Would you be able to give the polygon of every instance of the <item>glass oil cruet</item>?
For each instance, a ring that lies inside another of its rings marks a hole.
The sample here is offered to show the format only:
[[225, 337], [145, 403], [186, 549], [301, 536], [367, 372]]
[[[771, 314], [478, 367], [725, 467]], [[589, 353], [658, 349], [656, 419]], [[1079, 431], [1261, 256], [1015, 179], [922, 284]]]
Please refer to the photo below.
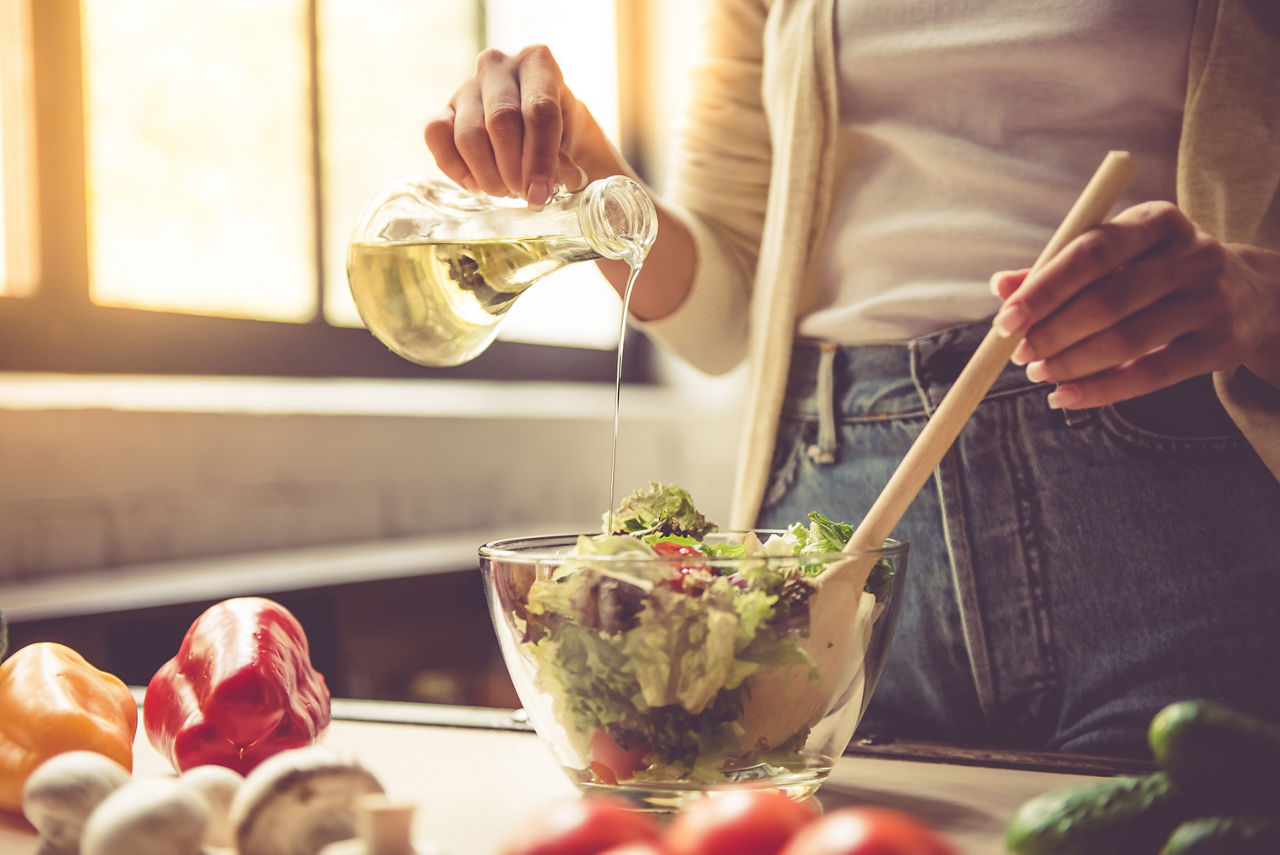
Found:
[[538, 211], [522, 201], [475, 195], [441, 179], [413, 178], [394, 183], [378, 193], [362, 210], [347, 255], [348, 280], [357, 310], [368, 329], [392, 351], [413, 362], [431, 366], [453, 366], [467, 362], [483, 352], [497, 336], [501, 322], [518, 297], [541, 278], [571, 263], [600, 258], [619, 259], [638, 269], [656, 236], [656, 213], [651, 199], [637, 183], [621, 175], [593, 181], [577, 194], [560, 190]]

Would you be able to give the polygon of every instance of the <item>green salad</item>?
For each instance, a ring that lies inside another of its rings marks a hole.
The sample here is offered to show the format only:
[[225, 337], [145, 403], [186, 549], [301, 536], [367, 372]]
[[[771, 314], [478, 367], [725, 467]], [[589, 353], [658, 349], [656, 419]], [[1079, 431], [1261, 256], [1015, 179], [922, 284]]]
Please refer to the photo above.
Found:
[[[654, 482], [626, 498], [614, 513], [605, 515], [602, 535], [580, 537], [572, 554], [548, 577], [533, 581], [523, 608], [520, 652], [535, 663], [537, 686], [552, 699], [554, 710], [597, 783], [676, 781], [711, 784], [745, 772], [797, 763], [809, 732], [807, 727], [776, 744], [743, 745], [742, 714], [751, 676], [768, 668], [791, 668], [810, 681], [823, 679], [801, 643], [808, 633], [813, 580], [828, 564], [817, 556], [841, 552], [853, 529], [817, 513], [763, 540], [754, 533], [725, 536], [697, 510], [687, 490]], [[893, 571], [883, 562], [873, 570], [866, 589], [880, 599]]]

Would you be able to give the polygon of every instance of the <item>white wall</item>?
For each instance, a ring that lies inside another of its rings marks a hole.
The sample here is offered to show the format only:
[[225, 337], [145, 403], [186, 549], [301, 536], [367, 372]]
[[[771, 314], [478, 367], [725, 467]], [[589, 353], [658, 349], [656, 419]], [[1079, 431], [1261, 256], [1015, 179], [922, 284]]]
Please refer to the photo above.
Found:
[[[458, 384], [436, 381], [301, 381], [0, 376], [0, 582], [30, 582], [60, 574], [106, 572], [179, 559], [467, 531], [552, 526], [594, 530], [608, 502], [613, 386]], [[689, 375], [658, 388], [623, 388], [617, 479], [619, 497], [653, 479], [684, 484], [712, 517], [726, 517], [737, 425], [735, 379], [701, 380]]]

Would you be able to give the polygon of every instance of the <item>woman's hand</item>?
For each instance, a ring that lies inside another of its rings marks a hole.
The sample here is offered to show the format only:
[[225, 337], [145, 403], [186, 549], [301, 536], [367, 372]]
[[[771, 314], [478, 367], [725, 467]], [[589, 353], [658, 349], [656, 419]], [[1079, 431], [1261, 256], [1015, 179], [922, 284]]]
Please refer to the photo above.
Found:
[[994, 323], [1008, 335], [1026, 334], [1012, 356], [1016, 363], [1026, 365], [1028, 379], [1059, 384], [1049, 398], [1050, 407], [1081, 409], [1100, 406], [1152, 392], [1191, 377], [1244, 364], [1273, 385], [1280, 385], [1280, 255], [1244, 245], [1220, 243], [1192, 223], [1170, 202], [1149, 202], [1129, 208], [1109, 222], [1082, 235], [1032, 275], [1023, 270], [993, 275], [990, 287], [1005, 301]]
[[531, 46], [512, 56], [491, 48], [479, 54], [475, 75], [457, 90], [442, 113], [426, 125], [424, 135], [427, 146], [444, 174], [467, 190], [498, 196], [520, 196], [536, 207], [544, 204], [557, 184], [576, 191], [586, 185], [593, 161], [606, 161], [600, 166], [607, 175], [625, 168], [589, 112], [571, 93], [552, 54], [545, 46]]

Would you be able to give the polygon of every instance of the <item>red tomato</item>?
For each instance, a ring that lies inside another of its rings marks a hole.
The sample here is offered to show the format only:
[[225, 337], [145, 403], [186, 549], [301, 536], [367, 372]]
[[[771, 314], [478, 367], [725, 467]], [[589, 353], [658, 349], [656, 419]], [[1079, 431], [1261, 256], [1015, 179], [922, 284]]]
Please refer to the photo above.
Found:
[[660, 843], [661, 836], [656, 824], [647, 816], [614, 801], [596, 797], [578, 797], [555, 803], [515, 831], [501, 851], [503, 855], [596, 855], [621, 844], [635, 842]]
[[650, 842], [632, 842], [609, 848], [598, 855], [669, 855], [669, 851], [658, 844]]
[[649, 745], [641, 743], [624, 750], [602, 727], [595, 732], [589, 744], [589, 751], [591, 759], [590, 768], [597, 777], [607, 783], [616, 784], [618, 780], [628, 780], [641, 765], [642, 758], [649, 752]]
[[790, 838], [817, 815], [809, 804], [795, 801], [780, 791], [757, 789], [738, 789], [718, 792], [691, 804], [674, 818], [665, 837], [671, 855], [777, 855]]
[[[672, 541], [656, 541], [653, 545], [653, 549], [658, 555], [670, 558], [705, 558], [704, 553], [693, 547]], [[677, 575], [674, 579], [665, 580], [665, 584], [678, 590], [684, 587], [686, 578], [691, 571], [698, 570], [706, 570], [706, 565], [699, 562], [671, 562]]]
[[674, 541], [656, 541], [653, 545], [654, 551], [661, 556], [674, 557], [680, 557], [693, 556], [702, 557], [703, 553], [695, 548], [685, 544], [681, 544]]
[[780, 855], [956, 855], [956, 850], [920, 821], [900, 811], [869, 807], [850, 807], [838, 809], [821, 817], [797, 833], [782, 851]]

